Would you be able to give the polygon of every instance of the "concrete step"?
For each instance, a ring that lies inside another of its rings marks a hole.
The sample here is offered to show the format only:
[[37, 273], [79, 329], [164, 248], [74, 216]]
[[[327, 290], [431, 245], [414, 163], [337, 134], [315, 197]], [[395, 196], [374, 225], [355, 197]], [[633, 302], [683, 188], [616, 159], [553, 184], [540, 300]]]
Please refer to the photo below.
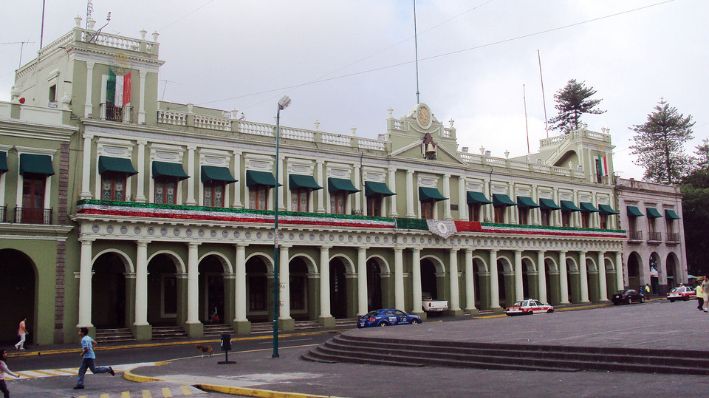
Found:
[[96, 341], [100, 344], [109, 344], [113, 343], [135, 341], [135, 339], [130, 328], [112, 328], [110, 329], [96, 329]]
[[152, 327], [152, 340], [165, 340], [180, 339], [184, 339], [188, 337], [183, 327], [175, 326], [164, 326], [160, 327]]
[[203, 327], [203, 335], [206, 337], [219, 337], [223, 334], [229, 334], [233, 336], [235, 334], [233, 329], [231, 325], [221, 324], [205, 324]]

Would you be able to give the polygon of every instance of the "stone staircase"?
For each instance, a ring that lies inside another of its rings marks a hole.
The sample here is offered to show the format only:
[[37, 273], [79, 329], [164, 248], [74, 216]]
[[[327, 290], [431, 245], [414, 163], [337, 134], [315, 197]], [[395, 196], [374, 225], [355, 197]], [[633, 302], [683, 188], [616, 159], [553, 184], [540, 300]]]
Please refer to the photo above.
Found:
[[96, 329], [96, 341], [100, 344], [106, 344], [127, 342], [131, 342], [135, 341], [135, 339], [130, 328], [113, 328], [109, 329]]
[[152, 340], [166, 340], [187, 339], [188, 337], [183, 327], [177, 326], [157, 326], [152, 328]]
[[341, 362], [401, 366], [440, 366], [505, 370], [529, 370], [563, 372], [571, 372], [583, 370], [625, 372], [709, 375], [709, 357], [703, 352], [675, 350], [587, 347], [551, 346], [483, 343], [452, 341], [418, 341], [398, 339], [364, 337], [341, 334], [302, 355], [305, 360], [328, 363]]
[[[313, 321], [310, 320], [306, 321], [296, 321], [294, 331], [302, 331], [321, 330], [323, 328], [318, 321]], [[251, 324], [251, 334], [267, 334], [272, 333], [272, 322], [258, 322]], [[341, 318], [336, 320], [335, 328], [339, 329], [352, 328], [356, 327], [356, 318]]]
[[229, 334], [233, 336], [236, 335], [231, 325], [223, 324], [205, 324], [203, 327], [203, 337], [208, 338], [220, 338], [222, 334]]

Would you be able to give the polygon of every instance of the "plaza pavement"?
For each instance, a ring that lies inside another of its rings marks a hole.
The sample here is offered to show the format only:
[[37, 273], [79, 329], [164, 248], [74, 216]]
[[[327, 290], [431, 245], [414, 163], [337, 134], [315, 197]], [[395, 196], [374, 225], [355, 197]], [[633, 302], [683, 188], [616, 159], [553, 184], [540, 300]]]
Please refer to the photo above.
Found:
[[[173, 361], [164, 366], [135, 369], [132, 373], [182, 384], [235, 387], [231, 392], [245, 396], [298, 396], [291, 393], [347, 397], [559, 397], [563, 396], [586, 397], [619, 397], [631, 394], [645, 397], [662, 397], [697, 393], [709, 390], [709, 377], [654, 374], [649, 367], [647, 374], [616, 372], [580, 372], [568, 373], [488, 370], [439, 367], [402, 367], [336, 363], [332, 364], [308, 362], [299, 358], [313, 346], [282, 349], [278, 359], [271, 358], [271, 348], [233, 353], [229, 356], [238, 362], [233, 365], [218, 365], [219, 358], [192, 358]], [[696, 301], [672, 303], [658, 301], [651, 303], [576, 311], [559, 311], [555, 313], [511, 318], [478, 319], [456, 322], [428, 322], [418, 326], [404, 326], [346, 331], [358, 335], [416, 339], [488, 342], [500, 342], [514, 344], [555, 344], [576, 346], [692, 350], [686, 360], [691, 364], [692, 358], [709, 356], [709, 314], [696, 310]]]

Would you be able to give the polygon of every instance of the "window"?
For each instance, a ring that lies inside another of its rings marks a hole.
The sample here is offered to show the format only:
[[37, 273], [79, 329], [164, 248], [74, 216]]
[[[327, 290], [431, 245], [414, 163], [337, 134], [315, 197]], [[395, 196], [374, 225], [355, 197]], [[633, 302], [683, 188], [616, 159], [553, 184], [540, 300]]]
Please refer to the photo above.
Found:
[[571, 212], [562, 212], [562, 226], [565, 227], [570, 227], [571, 225]]
[[518, 206], [518, 216], [519, 216], [518, 220], [518, 224], [525, 225], [529, 224], [529, 208], [521, 206]]
[[608, 215], [600, 213], [599, 216], [600, 228], [603, 229], [608, 229]]
[[544, 226], [550, 226], [551, 224], [551, 209], [542, 208], [540, 209], [541, 219], [541, 224]]
[[41, 224], [45, 222], [44, 217], [44, 203], [45, 187], [47, 176], [35, 174], [23, 174], [23, 181], [22, 207], [17, 221], [24, 223], [37, 223]]
[[655, 218], [648, 217], [648, 229], [650, 234], [653, 234], [655, 231]]
[[581, 227], [584, 228], [589, 228], [590, 222], [590, 213], [586, 212], [582, 212], [581, 215]]
[[309, 198], [310, 190], [306, 189], [292, 189], [291, 192], [291, 210], [299, 212], [309, 212]]
[[479, 204], [469, 204], [468, 207], [469, 221], [480, 221], [481, 205]]
[[506, 207], [504, 206], [495, 206], [494, 209], [494, 217], [495, 223], [501, 223], [499, 224], [505, 223], [505, 217]]
[[126, 181], [126, 177], [124, 174], [108, 173], [101, 174], [101, 200], [114, 201], [122, 201], [126, 200], [125, 191]]
[[338, 191], [330, 193], [330, 205], [331, 213], [336, 214], [346, 214], [347, 192], [343, 191]]
[[212, 181], [204, 184], [204, 206], [211, 207], [224, 207], [224, 201], [225, 183], [218, 181]]
[[49, 97], [48, 99], [50, 103], [56, 102], [56, 85], [51, 85], [49, 88]]
[[267, 204], [269, 188], [266, 186], [259, 185], [251, 188], [249, 194], [250, 208], [257, 210], [267, 210]]
[[382, 217], [382, 203], [383, 197], [376, 195], [378, 196], [367, 196], [367, 215], [377, 217]]
[[177, 181], [174, 179], [155, 179], [155, 189], [154, 202], [157, 204], [176, 204], [177, 196]]
[[434, 217], [434, 207], [436, 202], [432, 201], [423, 201], [425, 202], [421, 202], [421, 218], [424, 219], [433, 219]]

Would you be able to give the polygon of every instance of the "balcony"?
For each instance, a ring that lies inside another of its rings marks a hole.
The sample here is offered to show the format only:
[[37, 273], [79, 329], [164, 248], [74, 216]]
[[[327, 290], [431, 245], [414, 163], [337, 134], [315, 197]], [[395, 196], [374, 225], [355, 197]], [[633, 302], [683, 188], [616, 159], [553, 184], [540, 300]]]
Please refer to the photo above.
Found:
[[34, 208], [24, 208], [17, 206], [15, 210], [13, 221], [14, 223], [35, 224], [47, 224], [47, 225], [52, 223], [52, 209]]
[[667, 233], [665, 243], [669, 245], [674, 245], [679, 244], [680, 239], [678, 233]]
[[6, 206], [0, 206], [0, 223], [3, 223], [8, 222], [6, 218]]
[[636, 230], [638, 231], [628, 231], [628, 239], [629, 243], [639, 243], [643, 241], [643, 235], [641, 230]]
[[648, 234], [648, 243], [653, 244], [659, 244], [662, 240], [662, 236], [661, 232], [650, 231]]

